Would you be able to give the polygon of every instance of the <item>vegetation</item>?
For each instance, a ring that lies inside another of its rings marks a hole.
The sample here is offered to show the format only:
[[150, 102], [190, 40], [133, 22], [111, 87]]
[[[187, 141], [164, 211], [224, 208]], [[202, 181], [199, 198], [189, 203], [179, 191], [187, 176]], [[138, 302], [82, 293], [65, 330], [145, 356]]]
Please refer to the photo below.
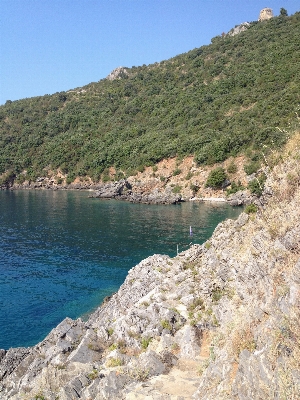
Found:
[[236, 164], [232, 161], [228, 166], [227, 168], [227, 172], [231, 174], [232, 174], [236, 173], [238, 169]]
[[247, 205], [245, 208], [245, 213], [249, 214], [254, 213], [256, 213], [258, 209], [258, 207], [256, 205], [251, 203], [252, 204]]
[[121, 359], [117, 358], [109, 358], [106, 363], [106, 366], [109, 367], [115, 367], [123, 365], [123, 361]]
[[261, 196], [264, 188], [264, 184], [266, 179], [266, 177], [264, 174], [260, 174], [258, 177], [249, 182], [248, 187], [249, 188], [251, 193], [256, 195], [259, 197]]
[[256, 161], [252, 161], [248, 164], [244, 165], [244, 169], [247, 175], [252, 175], [252, 174], [257, 172], [260, 167], [260, 163]]
[[226, 173], [224, 169], [220, 167], [217, 167], [210, 172], [206, 182], [206, 186], [208, 187], [217, 188], [221, 188], [226, 179]]
[[241, 190], [244, 190], [245, 189], [243, 185], [242, 185], [240, 181], [237, 182], [239, 183], [235, 183], [233, 180], [231, 183], [231, 188], [226, 190], [226, 195], [234, 194], [235, 193]]
[[146, 66], [128, 68], [115, 80], [104, 79], [70, 91], [15, 101], [8, 101], [0, 109], [0, 174], [9, 173], [13, 177], [26, 169], [26, 179], [34, 180], [39, 176], [45, 176], [45, 169], [55, 170], [60, 168], [63, 173], [68, 174], [67, 181], [71, 182], [76, 177], [90, 176], [94, 181], [109, 179], [108, 168], [114, 166], [116, 170], [128, 174], [154, 164], [167, 157], [193, 155], [198, 164], [214, 164], [248, 149], [255, 152], [264, 144], [268, 146], [281, 146], [286, 140], [285, 132], [276, 128], [286, 126], [293, 117], [299, 97], [299, 72], [300, 12], [289, 17], [283, 8], [280, 16], [261, 23], [253, 22], [247, 30], [233, 37], [227, 35], [213, 38], [210, 46], [203, 46], [165, 61]]
[[141, 347], [145, 350], [147, 349], [152, 339], [153, 338], [142, 338], [141, 341]]

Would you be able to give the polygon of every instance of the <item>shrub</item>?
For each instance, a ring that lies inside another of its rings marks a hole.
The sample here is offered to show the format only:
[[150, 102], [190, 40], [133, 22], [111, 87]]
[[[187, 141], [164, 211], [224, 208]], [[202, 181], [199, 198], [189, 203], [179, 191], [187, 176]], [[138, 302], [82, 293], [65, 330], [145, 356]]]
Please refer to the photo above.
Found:
[[261, 196], [263, 191], [264, 185], [265, 179], [266, 181], [266, 176], [263, 174], [261, 174], [258, 178], [254, 179], [253, 180], [249, 182], [248, 187], [251, 192], [259, 197]]
[[219, 188], [223, 187], [222, 186], [222, 185], [226, 179], [226, 174], [224, 169], [220, 167], [218, 167], [213, 170], [210, 173], [206, 182], [206, 187]]
[[121, 359], [117, 358], [109, 358], [106, 363], [106, 366], [109, 367], [114, 367], [123, 365], [123, 363]]
[[162, 320], [161, 323], [162, 328], [170, 331], [172, 330], [172, 328], [168, 320]]
[[118, 344], [117, 343], [115, 343], [113, 344], [109, 347], [110, 352], [111, 351], [112, 351], [118, 348]]
[[110, 180], [110, 176], [108, 174], [104, 174], [103, 173], [102, 178], [103, 183], [109, 182]]
[[112, 328], [108, 328], [107, 330], [108, 336], [112, 336], [112, 335], [114, 331], [114, 329]]
[[220, 288], [214, 288], [212, 291], [212, 299], [213, 303], [217, 303], [222, 297], [225, 293], [225, 290], [224, 290]]
[[76, 175], [73, 171], [69, 171], [66, 179], [66, 183], [69, 184], [70, 184], [75, 180], [76, 176]]
[[153, 338], [142, 338], [141, 340], [141, 344], [142, 348], [146, 350], [148, 347], [152, 339]]
[[254, 204], [252, 203], [248, 205], [245, 208], [245, 213], [249, 214], [254, 213], [256, 213], [258, 209], [258, 207]]
[[180, 185], [177, 185], [173, 187], [172, 192], [175, 194], [181, 193], [180, 192], [182, 188]]
[[239, 191], [244, 189], [244, 188], [239, 180], [237, 184], [233, 181], [232, 181], [230, 189], [227, 189], [226, 192], [227, 195], [233, 194]]
[[125, 177], [124, 173], [121, 171], [117, 171], [114, 177], [114, 180], [117, 181], [124, 179]]
[[26, 179], [25, 175], [21, 174], [19, 175], [18, 175], [16, 179], [16, 183], [20, 184], [24, 183]]
[[182, 171], [178, 168], [176, 168], [173, 172], [173, 176], [179, 175], [181, 172]]
[[237, 331], [234, 332], [231, 339], [232, 343], [232, 352], [235, 357], [238, 358], [241, 352], [241, 351], [246, 349], [250, 352], [254, 351], [256, 347], [256, 343], [253, 334], [250, 329], [251, 328], [248, 328]]
[[193, 176], [193, 174], [190, 170], [185, 177], [186, 180], [190, 180]]
[[232, 161], [228, 166], [227, 168], [227, 172], [232, 174], [236, 173], [238, 169], [235, 163]]
[[190, 185], [190, 189], [191, 189], [193, 193], [197, 193], [199, 189], [199, 186], [196, 185], [191, 183]]
[[250, 163], [245, 165], [244, 167], [244, 171], [245, 171], [247, 175], [252, 175], [252, 174], [257, 172], [260, 167], [260, 166], [259, 162], [255, 161], [251, 161]]
[[95, 369], [94, 368], [92, 372], [88, 374], [88, 378], [91, 380], [93, 380], [97, 378], [98, 376], [98, 371]]
[[146, 380], [149, 376], [149, 369], [145, 369], [136, 367], [136, 368], [133, 369], [129, 371], [129, 375], [133, 380], [138, 381], [142, 381], [142, 382]]

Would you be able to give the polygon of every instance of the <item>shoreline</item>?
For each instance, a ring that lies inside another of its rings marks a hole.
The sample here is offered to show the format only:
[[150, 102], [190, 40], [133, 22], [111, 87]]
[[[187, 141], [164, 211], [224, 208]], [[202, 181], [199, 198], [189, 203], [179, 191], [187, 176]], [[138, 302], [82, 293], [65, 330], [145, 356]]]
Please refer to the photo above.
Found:
[[[96, 194], [106, 184], [96, 184], [91, 187], [76, 185], [71, 185], [65, 186], [54, 186], [45, 187], [47, 186], [25, 185], [27, 186], [22, 185], [6, 187], [5, 188], [1, 187], [0, 190], [7, 191], [16, 191], [20, 190], [23, 191], [30, 190], [53, 191], [84, 191]], [[181, 198], [176, 197], [175, 201], [166, 202], [161, 203], [164, 204], [169, 204], [185, 202], [213, 202], [226, 203], [230, 204], [226, 197], [191, 197], [187, 198], [179, 197]], [[100, 197], [94, 196], [88, 196], [91, 198], [97, 198], [109, 200], [116, 200], [127, 201], [135, 203], [143, 203], [143, 201], [136, 201], [129, 199], [120, 196]], [[155, 193], [154, 195], [154, 200], [149, 201], [145, 201], [144, 204], [162, 204], [155, 201]], [[165, 191], [168, 196], [169, 192]], [[150, 196], [153, 193], [149, 193]], [[114, 183], [118, 183], [117, 181]]]

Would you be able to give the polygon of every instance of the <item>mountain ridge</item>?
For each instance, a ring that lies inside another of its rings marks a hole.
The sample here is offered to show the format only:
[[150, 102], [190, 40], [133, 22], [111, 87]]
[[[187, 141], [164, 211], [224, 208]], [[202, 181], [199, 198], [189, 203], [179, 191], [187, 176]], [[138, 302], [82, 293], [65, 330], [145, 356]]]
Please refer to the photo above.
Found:
[[211, 44], [155, 64], [127, 69], [121, 79], [109, 80], [105, 79], [70, 91], [12, 102], [0, 107], [0, 129], [1, 135], [0, 174], [10, 173], [16, 181], [25, 170], [29, 180], [33, 181], [44, 174], [45, 168], [61, 169], [71, 182], [77, 176], [88, 176], [95, 182], [101, 181], [107, 174], [108, 168], [114, 167], [120, 175], [130, 176], [147, 166], [153, 165], [165, 158], [193, 155], [198, 164], [212, 164], [245, 151], [256, 153], [261, 144], [280, 146], [287, 139], [275, 127], [286, 128], [293, 118], [298, 99], [299, 73], [297, 62], [299, 51], [299, 12], [289, 17], [276, 17], [261, 23], [251, 23], [249, 28], [238, 35], [213, 38]]

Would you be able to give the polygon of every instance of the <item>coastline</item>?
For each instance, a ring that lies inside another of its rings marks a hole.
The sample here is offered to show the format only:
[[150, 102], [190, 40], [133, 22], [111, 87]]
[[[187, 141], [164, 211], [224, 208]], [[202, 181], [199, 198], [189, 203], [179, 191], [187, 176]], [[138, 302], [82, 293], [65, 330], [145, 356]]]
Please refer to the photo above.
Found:
[[[299, 187], [293, 197], [283, 204], [267, 196], [264, 209], [252, 216], [242, 213], [237, 220], [227, 220], [219, 224], [210, 238], [202, 245], [193, 245], [173, 258], [158, 254], [148, 257], [129, 270], [124, 282], [116, 293], [109, 297], [91, 314], [86, 322], [65, 318], [42, 342], [31, 348], [10, 349], [6, 352], [0, 351], [0, 394], [7, 400], [16, 400], [21, 396], [42, 396], [50, 400], [79, 398], [99, 400], [171, 398], [178, 395], [185, 399], [222, 399], [224, 392], [239, 398], [264, 398], [266, 380], [271, 391], [285, 392], [280, 379], [281, 365], [285, 362], [286, 374], [294, 381], [295, 394], [300, 386], [300, 380], [294, 377], [295, 367], [293, 363], [299, 351], [294, 340], [286, 342], [291, 352], [287, 354], [280, 350], [279, 358], [274, 358], [273, 348], [278, 348], [278, 334], [284, 321], [297, 338], [299, 324], [300, 266], [298, 253], [300, 238]], [[284, 232], [269, 233], [270, 224], [284, 218], [287, 211], [293, 216]], [[283, 197], [286, 193], [284, 183], [279, 182]], [[283, 177], [284, 165], [276, 176]], [[271, 213], [276, 205], [276, 215]], [[278, 258], [278, 250], [283, 256]]]

